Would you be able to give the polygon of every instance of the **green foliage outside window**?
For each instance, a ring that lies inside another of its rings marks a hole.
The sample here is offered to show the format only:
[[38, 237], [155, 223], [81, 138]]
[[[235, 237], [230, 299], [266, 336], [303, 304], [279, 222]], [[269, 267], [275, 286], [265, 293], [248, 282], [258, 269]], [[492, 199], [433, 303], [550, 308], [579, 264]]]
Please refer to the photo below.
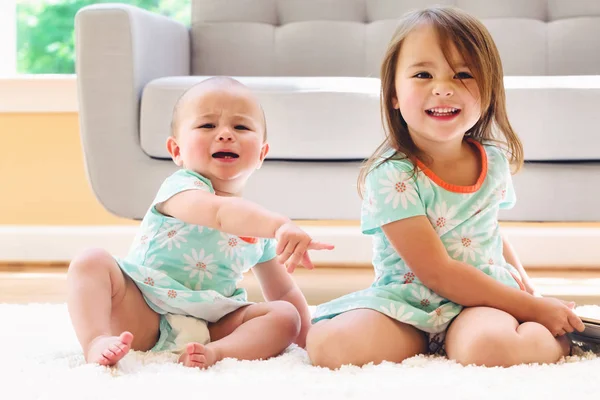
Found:
[[168, 16], [184, 24], [189, 26], [190, 14], [190, 0], [128, 0], [124, 1], [106, 0], [17, 0], [17, 73], [36, 74], [71, 74], [75, 72], [74, 17], [78, 10], [88, 5], [102, 3], [124, 3], [139, 7], [153, 12]]

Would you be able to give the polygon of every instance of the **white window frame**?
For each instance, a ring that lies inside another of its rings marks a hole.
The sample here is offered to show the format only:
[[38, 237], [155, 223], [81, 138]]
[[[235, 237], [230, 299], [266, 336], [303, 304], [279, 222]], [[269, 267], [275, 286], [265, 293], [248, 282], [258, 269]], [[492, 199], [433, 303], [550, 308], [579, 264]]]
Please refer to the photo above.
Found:
[[76, 76], [71, 74], [51, 74], [47, 75], [35, 74], [17, 74], [17, 30], [16, 7], [17, 0], [0, 0], [0, 113], [31, 113], [78, 112], [76, 80]]
[[0, 76], [16, 75], [16, 66], [17, 44], [16, 35], [17, 31], [16, 26], [16, 0], [4, 0], [0, 2]]

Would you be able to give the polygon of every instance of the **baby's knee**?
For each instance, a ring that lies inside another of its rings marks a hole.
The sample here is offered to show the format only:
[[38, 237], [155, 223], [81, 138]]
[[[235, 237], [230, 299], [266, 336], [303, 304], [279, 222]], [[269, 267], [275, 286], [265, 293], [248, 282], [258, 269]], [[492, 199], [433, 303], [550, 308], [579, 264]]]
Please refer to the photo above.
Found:
[[68, 271], [68, 278], [73, 278], [75, 275], [84, 274], [96, 273], [101, 272], [104, 266], [111, 265], [108, 263], [114, 263], [114, 260], [108, 251], [102, 249], [92, 248], [84, 251], [75, 257], [70, 263]]
[[298, 336], [301, 328], [301, 320], [298, 311], [294, 305], [286, 301], [274, 301], [269, 303], [269, 313], [271, 317], [276, 319], [279, 330], [288, 334], [293, 340]]

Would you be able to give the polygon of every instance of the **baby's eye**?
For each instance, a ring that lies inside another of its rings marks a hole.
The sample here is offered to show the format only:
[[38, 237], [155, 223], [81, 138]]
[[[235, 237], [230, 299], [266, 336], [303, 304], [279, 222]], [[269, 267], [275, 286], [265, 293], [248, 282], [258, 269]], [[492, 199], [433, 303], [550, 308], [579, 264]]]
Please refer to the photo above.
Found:
[[249, 128], [243, 125], [236, 125], [234, 128], [234, 129], [239, 130], [250, 130]]
[[214, 129], [215, 127], [215, 125], [210, 123], [207, 123], [202, 125], [198, 128], [203, 129]]
[[432, 75], [427, 72], [421, 72], [414, 75], [415, 78], [424, 79], [428, 79], [432, 78]]
[[460, 79], [470, 79], [474, 77], [470, 74], [466, 72], [460, 72], [455, 75], [455, 78]]

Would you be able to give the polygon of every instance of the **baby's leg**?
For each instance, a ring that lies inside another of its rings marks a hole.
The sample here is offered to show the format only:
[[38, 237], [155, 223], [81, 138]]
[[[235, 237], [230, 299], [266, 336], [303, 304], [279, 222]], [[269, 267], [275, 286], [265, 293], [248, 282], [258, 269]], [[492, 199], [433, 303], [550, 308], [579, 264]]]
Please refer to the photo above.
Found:
[[514, 365], [528, 363], [553, 363], [558, 361], [561, 357], [569, 354], [570, 343], [567, 337], [563, 336], [557, 339], [541, 324], [534, 322], [527, 322], [520, 324], [512, 315], [497, 309], [485, 307], [471, 307], [463, 310], [456, 318], [449, 327], [446, 338], [446, 350], [448, 357], [464, 365], [472, 364], [491, 367], [496, 366], [508, 367]]
[[348, 364], [360, 366], [372, 362], [377, 365], [383, 361], [400, 362], [410, 357], [426, 351], [426, 339], [423, 333], [410, 325], [404, 324], [392, 319], [381, 313], [370, 309], [358, 309], [343, 313], [330, 320], [324, 320], [317, 323], [308, 331], [307, 342], [307, 350], [313, 365], [335, 369]]
[[186, 365], [206, 368], [225, 358], [234, 358], [242, 360], [249, 360], [266, 359], [278, 355], [289, 346], [298, 335], [300, 327], [300, 319], [296, 308], [290, 303], [283, 301], [276, 301], [265, 303], [259, 303], [241, 308], [227, 315], [217, 322], [209, 325], [211, 340], [209, 344], [190, 343], [179, 360]]
[[139, 350], [149, 350], [156, 342], [158, 334], [159, 316], [146, 303], [137, 287], [130, 278], [123, 274], [113, 257], [103, 250], [88, 250], [74, 259], [69, 268], [67, 278], [68, 308], [77, 337], [83, 349], [86, 360], [91, 363], [98, 363], [102, 365], [114, 365], [132, 348]]

